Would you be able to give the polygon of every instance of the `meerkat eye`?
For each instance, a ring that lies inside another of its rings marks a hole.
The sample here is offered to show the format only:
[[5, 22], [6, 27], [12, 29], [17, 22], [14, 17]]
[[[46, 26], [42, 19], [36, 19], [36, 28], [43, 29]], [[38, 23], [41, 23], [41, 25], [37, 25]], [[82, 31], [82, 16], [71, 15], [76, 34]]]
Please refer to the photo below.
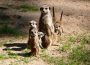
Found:
[[43, 9], [41, 6], [40, 10], [42, 11]]
[[44, 8], [47, 10], [49, 8]]

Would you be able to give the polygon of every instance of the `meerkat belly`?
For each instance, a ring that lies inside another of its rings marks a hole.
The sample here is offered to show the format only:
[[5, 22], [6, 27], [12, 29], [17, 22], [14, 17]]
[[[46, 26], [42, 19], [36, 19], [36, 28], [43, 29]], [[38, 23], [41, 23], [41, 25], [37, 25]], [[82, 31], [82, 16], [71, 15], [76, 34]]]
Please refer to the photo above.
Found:
[[53, 23], [52, 22], [52, 17], [48, 16], [45, 16], [44, 19], [43, 23], [46, 24], [51, 27]]

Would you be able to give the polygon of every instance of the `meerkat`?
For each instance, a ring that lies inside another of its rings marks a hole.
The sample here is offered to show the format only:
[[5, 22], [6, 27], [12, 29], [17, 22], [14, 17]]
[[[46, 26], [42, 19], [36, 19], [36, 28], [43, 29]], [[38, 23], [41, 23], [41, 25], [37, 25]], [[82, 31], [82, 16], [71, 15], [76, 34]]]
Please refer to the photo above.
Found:
[[38, 55], [39, 53], [39, 39], [38, 35], [37, 22], [32, 20], [32, 21], [29, 22], [30, 27], [29, 28], [29, 37], [27, 46], [30, 50], [31, 48], [31, 54], [34, 55]]
[[38, 41], [39, 37], [38, 39], [38, 33], [37, 29], [33, 29], [30, 31], [31, 37], [28, 42], [28, 45], [31, 45], [29, 46], [31, 50], [30, 54], [31, 53], [33, 55], [37, 56], [39, 53], [39, 42], [38, 44], [39, 40]]
[[61, 34], [63, 31], [63, 29], [61, 25], [59, 25], [63, 23], [61, 23], [62, 19], [63, 11], [61, 13], [60, 17], [60, 21], [57, 22], [55, 16], [56, 18], [55, 14], [55, 10], [53, 6], [53, 21], [55, 22], [54, 25], [54, 31], [56, 34], [57, 35], [61, 35]]
[[39, 45], [41, 49], [43, 49], [42, 42], [42, 38], [45, 34], [42, 32], [38, 32], [39, 41]]
[[50, 7], [48, 5], [44, 5], [40, 8], [41, 14], [39, 21], [39, 31], [43, 32], [44, 33], [46, 34], [42, 37], [42, 44], [43, 48], [48, 48], [52, 41], [52, 39], [51, 39], [54, 34], [54, 25], [52, 19], [51, 10], [50, 12]]
[[55, 43], [59, 42], [59, 39], [62, 33], [63, 33], [62, 22], [63, 10], [60, 14], [60, 18], [59, 21], [57, 21], [55, 13], [55, 8], [53, 6], [53, 18], [54, 26], [54, 30], [55, 36], [54, 34], [55, 37], [54, 38], [55, 44], [51, 44], [54, 45], [58, 45]]
[[33, 29], [37, 29], [38, 31], [37, 26], [37, 22], [33, 20], [31, 21], [29, 21], [29, 39], [30, 37], [30, 31]]
[[60, 24], [59, 22], [55, 22], [54, 25], [55, 29], [54, 30], [56, 35], [60, 35], [60, 37], [63, 32], [63, 29]]

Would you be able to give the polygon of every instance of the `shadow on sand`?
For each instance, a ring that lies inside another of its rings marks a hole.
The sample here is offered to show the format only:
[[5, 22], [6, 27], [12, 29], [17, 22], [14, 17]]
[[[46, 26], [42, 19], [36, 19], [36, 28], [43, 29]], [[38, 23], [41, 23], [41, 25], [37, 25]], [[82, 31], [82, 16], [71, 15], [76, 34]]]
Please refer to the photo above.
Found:
[[4, 45], [6, 48], [2, 50], [8, 50], [8, 49], [16, 51], [21, 51], [27, 48], [27, 47], [26, 43], [11, 43], [13, 44], [9, 43], [10, 44], [4, 44]]
[[[17, 51], [21, 51], [27, 48], [27, 43], [8, 43], [10, 44], [5, 44], [3, 45], [7, 48], [2, 49], [5, 51], [10, 50]], [[23, 53], [25, 52], [16, 53], [18, 52], [14, 53], [20, 56], [27, 57], [28, 57], [32, 56], [30, 52], [26, 53], [28, 52]], [[11, 55], [10, 53], [9, 55]]]

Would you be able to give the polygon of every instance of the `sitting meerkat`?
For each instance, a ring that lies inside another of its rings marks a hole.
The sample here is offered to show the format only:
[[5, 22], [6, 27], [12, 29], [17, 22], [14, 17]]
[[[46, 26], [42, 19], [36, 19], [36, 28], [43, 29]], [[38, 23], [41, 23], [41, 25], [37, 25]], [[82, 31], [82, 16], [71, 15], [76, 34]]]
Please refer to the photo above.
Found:
[[54, 25], [55, 30], [54, 30], [56, 34], [57, 35], [61, 35], [61, 34], [63, 31], [63, 29], [57, 21]]
[[62, 25], [61, 27], [62, 22], [63, 10], [60, 15], [60, 20], [58, 21], [56, 21], [55, 8], [53, 6], [53, 21], [55, 22], [54, 25], [54, 31], [56, 34], [57, 35], [61, 35], [61, 34], [63, 31]]

